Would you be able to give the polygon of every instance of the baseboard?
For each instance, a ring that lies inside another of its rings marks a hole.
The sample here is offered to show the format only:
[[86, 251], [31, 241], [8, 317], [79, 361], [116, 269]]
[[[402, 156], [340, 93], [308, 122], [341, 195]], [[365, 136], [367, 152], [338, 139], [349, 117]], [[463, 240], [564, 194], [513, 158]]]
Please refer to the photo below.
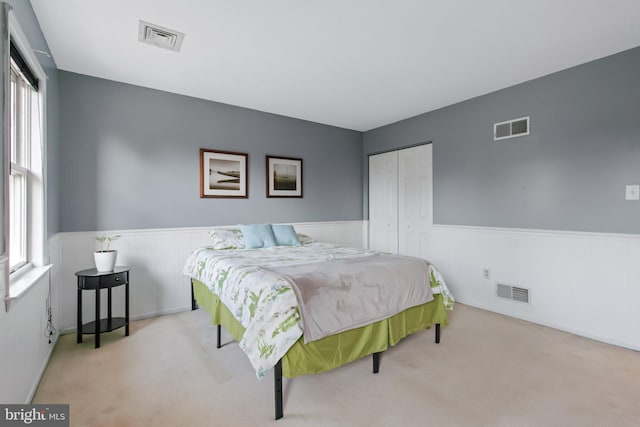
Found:
[[54, 338], [50, 346], [48, 353], [41, 366], [33, 384], [25, 400], [24, 404], [29, 404], [32, 402], [36, 392], [43, 377], [47, 369], [49, 362], [57, 344], [60, 333], [54, 335]]
[[517, 313], [505, 312], [498, 311], [493, 307], [483, 306], [479, 304], [470, 303], [463, 300], [459, 300], [455, 302], [465, 305], [504, 316], [514, 318], [538, 325], [554, 329], [574, 335], [600, 342], [636, 351], [640, 351], [640, 345], [620, 340], [612, 339], [609, 337], [597, 334], [594, 334], [588, 331], [566, 327], [566, 326], [552, 322], [549, 322]]

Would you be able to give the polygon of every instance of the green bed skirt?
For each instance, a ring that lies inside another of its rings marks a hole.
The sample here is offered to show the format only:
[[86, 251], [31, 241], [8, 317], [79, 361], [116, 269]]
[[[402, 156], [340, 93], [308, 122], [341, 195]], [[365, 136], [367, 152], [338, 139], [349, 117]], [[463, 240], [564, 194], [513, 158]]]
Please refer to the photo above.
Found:
[[[428, 303], [410, 308], [389, 318], [362, 327], [347, 331], [305, 344], [302, 337], [289, 349], [282, 359], [283, 377], [294, 378], [300, 375], [318, 373], [332, 369], [376, 352], [384, 351], [390, 346], [394, 346], [403, 338], [414, 332], [430, 328], [433, 324], [448, 325], [448, 319], [441, 295], [434, 295], [434, 300]], [[218, 297], [202, 283], [192, 279], [194, 296], [199, 305], [211, 314], [211, 322], [216, 325], [222, 325], [238, 342], [242, 339], [245, 329]]]

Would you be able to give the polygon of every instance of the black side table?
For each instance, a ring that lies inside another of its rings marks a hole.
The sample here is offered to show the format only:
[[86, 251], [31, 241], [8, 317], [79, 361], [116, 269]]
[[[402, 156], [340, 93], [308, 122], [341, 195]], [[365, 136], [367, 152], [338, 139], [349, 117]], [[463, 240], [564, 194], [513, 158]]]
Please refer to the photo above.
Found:
[[[125, 336], [129, 336], [129, 272], [130, 268], [125, 266], [116, 266], [113, 271], [107, 272], [98, 272], [96, 268], [79, 271], [74, 274], [78, 277], [77, 290], [77, 343], [82, 343], [82, 334], [95, 334], [95, 348], [100, 348], [100, 333], [105, 332], [109, 332], [125, 326]], [[82, 290], [95, 290], [95, 321], [90, 322], [82, 325]], [[112, 287], [125, 285], [126, 290], [125, 303], [125, 317], [112, 317]], [[100, 290], [106, 288], [108, 291], [108, 316], [104, 319], [100, 319]]]

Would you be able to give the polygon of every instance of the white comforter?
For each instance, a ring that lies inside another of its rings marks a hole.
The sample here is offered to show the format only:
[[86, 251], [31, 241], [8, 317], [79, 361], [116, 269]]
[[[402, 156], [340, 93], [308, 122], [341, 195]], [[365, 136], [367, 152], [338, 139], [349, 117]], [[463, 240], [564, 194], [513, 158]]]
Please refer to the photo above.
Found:
[[[245, 329], [245, 334], [239, 344], [250, 360], [259, 378], [264, 376], [302, 335], [303, 331], [297, 298], [287, 277], [266, 269], [308, 263], [369, 256], [377, 253], [369, 251], [324, 243], [316, 242], [296, 247], [274, 247], [263, 249], [241, 249], [217, 250], [207, 247], [195, 249], [186, 262], [182, 273], [202, 282], [219, 297]], [[453, 299], [442, 277], [433, 267], [429, 264], [432, 292], [443, 294], [446, 308], [452, 308]]]

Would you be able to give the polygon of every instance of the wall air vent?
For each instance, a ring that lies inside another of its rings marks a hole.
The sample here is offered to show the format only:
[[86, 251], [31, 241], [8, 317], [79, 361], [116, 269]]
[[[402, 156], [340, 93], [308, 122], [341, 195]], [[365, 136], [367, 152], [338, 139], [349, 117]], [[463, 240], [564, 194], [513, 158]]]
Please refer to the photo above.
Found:
[[497, 296], [502, 298], [509, 299], [514, 301], [526, 303], [530, 303], [529, 294], [529, 289], [525, 288], [518, 287], [510, 285], [498, 283], [496, 292]]
[[138, 40], [143, 43], [144, 43], [178, 52], [180, 50], [185, 34], [174, 30], [147, 22], [140, 20], [139, 25]]
[[530, 135], [530, 119], [531, 118], [527, 117], [520, 118], [494, 124], [494, 140], [500, 140], [519, 136]]

